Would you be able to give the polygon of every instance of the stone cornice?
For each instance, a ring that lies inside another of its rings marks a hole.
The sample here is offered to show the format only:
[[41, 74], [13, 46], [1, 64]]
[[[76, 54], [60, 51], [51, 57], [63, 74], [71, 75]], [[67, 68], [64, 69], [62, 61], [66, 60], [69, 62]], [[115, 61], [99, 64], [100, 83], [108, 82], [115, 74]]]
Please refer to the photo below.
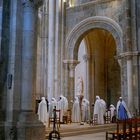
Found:
[[126, 52], [119, 54], [121, 55], [115, 56], [116, 59], [129, 58], [133, 56], [139, 56], [140, 54], [140, 52], [139, 51], [136, 51], [132, 52]]
[[76, 64], [76, 65], [80, 63], [80, 61], [76, 60], [63, 60], [63, 63], [66, 64]]
[[88, 2], [74, 6], [70, 7], [67, 7], [67, 9], [70, 9], [84, 6], [89, 6], [93, 4], [95, 5], [98, 4], [110, 2], [113, 1], [117, 1], [115, 0], [97, 0], [89, 2]]

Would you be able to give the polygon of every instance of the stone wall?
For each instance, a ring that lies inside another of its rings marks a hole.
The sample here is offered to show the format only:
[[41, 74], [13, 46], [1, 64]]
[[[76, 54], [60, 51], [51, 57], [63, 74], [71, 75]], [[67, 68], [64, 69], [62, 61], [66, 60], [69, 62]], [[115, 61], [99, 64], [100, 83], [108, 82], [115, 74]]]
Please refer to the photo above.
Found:
[[98, 2], [94, 1], [89, 3], [74, 7], [71, 7], [67, 8], [66, 13], [66, 32], [67, 36], [68, 34], [76, 24], [77, 24], [83, 20], [89, 17], [98, 16], [103, 16], [108, 17], [112, 19], [118, 23], [122, 28], [123, 29], [125, 29], [125, 1], [121, 1], [111, 0], [113, 1], [108, 1]]

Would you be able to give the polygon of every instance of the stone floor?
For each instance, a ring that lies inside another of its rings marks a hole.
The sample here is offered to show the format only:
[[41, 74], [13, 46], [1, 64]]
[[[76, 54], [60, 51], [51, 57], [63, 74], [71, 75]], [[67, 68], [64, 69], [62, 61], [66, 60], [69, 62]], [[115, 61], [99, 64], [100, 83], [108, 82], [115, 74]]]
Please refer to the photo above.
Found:
[[[95, 127], [96, 130], [97, 127], [101, 127], [101, 128], [105, 127], [105, 128], [109, 127], [110, 128], [112, 124], [100, 125], [94, 126], [90, 126], [90, 125], [85, 123], [84, 125], [80, 125], [79, 123], [73, 123], [66, 125], [67, 124], [62, 124], [60, 130], [61, 140], [105, 140], [106, 138], [106, 133], [105, 131], [99, 132], [101, 131], [95, 132], [94, 131], [93, 133]], [[86, 135], [86, 130], [90, 129], [89, 130], [92, 128], [93, 128], [92, 130], [93, 130], [91, 133], [87, 133]], [[74, 131], [74, 135], [72, 134], [69, 135], [68, 133], [71, 132], [73, 133]], [[49, 131], [53, 130], [52, 129], [52, 126], [51, 126]], [[78, 131], [76, 130], [80, 130], [81, 131], [81, 135]], [[76, 132], [76, 136], [75, 134]], [[48, 128], [47, 129], [48, 131]], [[67, 136], [64, 136], [65, 135]]]
[[105, 132], [101, 132], [101, 133], [90, 134], [82, 135], [75, 136], [60, 138], [63, 140], [105, 140]]

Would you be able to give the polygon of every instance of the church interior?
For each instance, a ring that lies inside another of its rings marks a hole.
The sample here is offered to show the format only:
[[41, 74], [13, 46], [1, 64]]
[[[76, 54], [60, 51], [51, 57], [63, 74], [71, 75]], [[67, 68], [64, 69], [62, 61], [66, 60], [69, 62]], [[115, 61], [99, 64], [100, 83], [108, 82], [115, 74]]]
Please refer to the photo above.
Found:
[[99, 140], [109, 139], [107, 135], [114, 131], [112, 136], [114, 140], [118, 137], [122, 138], [122, 134], [117, 134], [114, 132], [119, 124], [119, 120], [125, 120], [125, 126], [127, 122], [131, 122], [131, 130], [136, 121], [138, 127], [136, 133], [124, 134], [129, 140], [140, 140], [140, 81], [140, 4], [140, 0], [13, 0], [0, 0], [0, 140], [49, 140], [54, 136], [51, 132], [55, 133], [59, 138], [57, 139], [69, 140], [86, 139], [90, 140], [94, 139]]

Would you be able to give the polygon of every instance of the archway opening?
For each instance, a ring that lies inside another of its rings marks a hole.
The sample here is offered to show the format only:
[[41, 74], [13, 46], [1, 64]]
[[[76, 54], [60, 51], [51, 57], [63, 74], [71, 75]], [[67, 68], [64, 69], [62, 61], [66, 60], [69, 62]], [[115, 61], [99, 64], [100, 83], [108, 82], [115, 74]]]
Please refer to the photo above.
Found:
[[109, 31], [100, 28], [97, 28], [90, 30], [82, 35], [79, 40], [81, 41], [79, 45], [78, 50], [76, 49], [77, 57], [80, 62], [76, 67], [75, 70], [75, 96], [77, 93], [77, 81], [78, 77], [82, 77], [83, 81], [83, 96], [89, 100], [91, 104], [95, 101], [95, 96], [98, 95], [106, 101], [108, 106], [113, 103], [116, 107], [116, 104], [118, 99], [121, 94], [121, 80], [120, 67], [116, 58], [115, 59], [116, 53], [116, 43], [112, 35]]

